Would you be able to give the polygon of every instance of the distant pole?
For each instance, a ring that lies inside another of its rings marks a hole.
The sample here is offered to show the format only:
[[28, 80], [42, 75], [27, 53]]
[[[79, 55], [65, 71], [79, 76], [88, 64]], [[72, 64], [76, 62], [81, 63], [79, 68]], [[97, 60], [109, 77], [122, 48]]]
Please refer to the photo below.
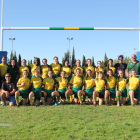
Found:
[[1, 40], [0, 47], [0, 51], [3, 51], [3, 0], [1, 0]]
[[73, 40], [73, 38], [67, 38], [68, 41], [69, 39], [69, 63], [71, 66], [70, 54], [70, 40]]
[[15, 40], [15, 38], [9, 38], [9, 40], [12, 40], [12, 54], [13, 52], [13, 40]]
[[133, 48], [134, 49], [134, 53], [135, 55], [135, 50], [138, 48]]

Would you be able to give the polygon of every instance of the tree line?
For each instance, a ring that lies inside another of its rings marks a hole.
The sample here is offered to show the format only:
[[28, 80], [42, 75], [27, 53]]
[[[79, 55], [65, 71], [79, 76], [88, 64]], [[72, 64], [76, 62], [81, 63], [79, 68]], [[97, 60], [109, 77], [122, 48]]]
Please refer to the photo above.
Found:
[[[10, 63], [11, 59], [15, 59], [19, 68], [21, 65], [21, 55], [19, 54], [17, 58], [16, 54], [16, 50], [14, 53], [11, 51], [10, 58], [7, 59], [7, 64], [10, 65]], [[70, 65], [73, 67], [74, 66], [76, 62], [75, 51], [74, 47], [73, 46], [72, 57], [70, 54]], [[64, 56], [62, 58], [62, 65], [64, 66], [65, 61], [68, 60], [69, 62], [69, 49], [65, 54], [64, 52]], [[105, 52], [104, 58], [105, 59], [101, 61], [102, 63], [102, 67], [106, 67], [108, 64], [108, 58]], [[83, 54], [82, 63], [82, 67], [86, 65], [86, 60], [87, 60], [85, 56]], [[130, 61], [132, 60], [128, 57], [124, 57], [124, 63], [126, 63], [126, 64]], [[94, 56], [92, 56], [92, 66], [95, 66], [94, 60]], [[27, 63], [29, 65], [33, 63], [32, 59], [30, 60], [28, 60]], [[113, 61], [113, 65], [114, 64], [118, 63], [118, 59], [114, 59]]]

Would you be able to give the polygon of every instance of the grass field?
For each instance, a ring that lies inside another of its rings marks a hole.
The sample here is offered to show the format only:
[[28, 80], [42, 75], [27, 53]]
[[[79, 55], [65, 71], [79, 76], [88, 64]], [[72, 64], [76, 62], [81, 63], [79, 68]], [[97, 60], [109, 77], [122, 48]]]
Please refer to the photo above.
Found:
[[[8, 106], [4, 107], [0, 107], [0, 140], [5, 139], [5, 140], [14, 139], [21, 139], [19, 140], [25, 139], [40, 140], [44, 139], [51, 140], [69, 140], [73, 139], [78, 140], [95, 140], [93, 139], [102, 140], [110, 139], [113, 140], [125, 140], [136, 140], [140, 139], [140, 106], [138, 105], [134, 107], [128, 106], [123, 106], [119, 107], [115, 106], [96, 106], [96, 107], [84, 105], [83, 106], [77, 105], [60, 105], [56, 107], [50, 106], [40, 107], [28, 106], [26, 107], [22, 106], [18, 108], [16, 107], [10, 107]], [[10, 124], [12, 126], [6, 126]]]

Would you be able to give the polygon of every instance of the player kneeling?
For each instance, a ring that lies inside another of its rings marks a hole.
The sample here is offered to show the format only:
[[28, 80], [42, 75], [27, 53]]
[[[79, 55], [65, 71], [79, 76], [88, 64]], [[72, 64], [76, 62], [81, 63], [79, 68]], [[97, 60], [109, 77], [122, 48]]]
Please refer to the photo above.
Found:
[[14, 97], [16, 89], [16, 88], [13, 82], [9, 81], [11, 80], [11, 76], [10, 73], [6, 73], [5, 76], [6, 81], [2, 83], [1, 93], [1, 97], [3, 104], [2, 102], [2, 106], [5, 106], [6, 105], [6, 101], [9, 101], [9, 106], [14, 106], [15, 102], [15, 97]]
[[[68, 81], [66, 77], [64, 76], [66, 75], [65, 71], [61, 71], [60, 76], [61, 77], [55, 78], [56, 82], [56, 84], [54, 85], [58, 86], [58, 90], [57, 91], [53, 91], [51, 95], [52, 95], [54, 102], [55, 103], [54, 106], [57, 106], [58, 105], [56, 101], [56, 96], [59, 97], [61, 97], [61, 103], [64, 104], [65, 102], [66, 97], [68, 96], [68, 92], [70, 92], [70, 91], [66, 89], [68, 85]], [[71, 92], [72, 94], [72, 89]]]
[[46, 92], [42, 90], [42, 79], [43, 78], [39, 77], [39, 71], [37, 70], [35, 70], [34, 75], [36, 76], [31, 79], [31, 84], [32, 90], [29, 94], [30, 105], [34, 105], [33, 96], [35, 99], [35, 105], [36, 107], [40, 105], [40, 99], [42, 102], [42, 106], [45, 106], [45, 98], [43, 98], [47, 96], [47, 93]]
[[99, 97], [99, 105], [102, 105], [104, 100], [105, 91], [105, 87], [107, 83], [108, 82], [104, 79], [103, 78], [104, 73], [102, 72], [98, 72], [98, 79], [95, 79], [96, 90], [93, 92], [93, 106], [96, 106], [96, 97]]
[[28, 74], [27, 70], [24, 70], [23, 73], [23, 77], [19, 79], [17, 83], [18, 91], [15, 92], [15, 98], [17, 106], [18, 108], [19, 106], [19, 96], [22, 96], [22, 104], [25, 105], [26, 105], [27, 100], [29, 92], [30, 83], [30, 79], [27, 78]]
[[116, 96], [117, 102], [117, 106], [120, 106], [120, 100], [120, 96], [122, 96], [122, 104], [121, 105], [125, 105], [125, 103], [127, 95], [127, 89], [126, 88], [127, 80], [124, 76], [124, 72], [121, 68], [120, 70], [118, 70], [119, 77], [117, 79], [117, 87]]
[[85, 78], [84, 76], [83, 84], [85, 89], [84, 90], [86, 96], [87, 94], [88, 98], [88, 102], [87, 103], [88, 105], [92, 104], [92, 98], [95, 84], [94, 77], [92, 75], [92, 71], [89, 69], [88, 69]]
[[81, 96], [84, 95], [85, 95], [85, 93], [82, 89], [83, 83], [82, 79], [80, 75], [81, 70], [78, 68], [76, 70], [75, 76], [70, 79], [72, 80], [70, 80], [68, 88], [69, 90], [72, 89], [74, 96], [75, 105], [76, 103], [77, 105], [80, 101], [80, 105], [84, 104], [82, 103], [82, 99]]
[[135, 70], [131, 70], [131, 74], [128, 81], [129, 88], [128, 91], [130, 96], [131, 102], [131, 106], [134, 106], [134, 103], [136, 105], [138, 100], [139, 94], [139, 90], [140, 78], [137, 78], [136, 75], [136, 71]]

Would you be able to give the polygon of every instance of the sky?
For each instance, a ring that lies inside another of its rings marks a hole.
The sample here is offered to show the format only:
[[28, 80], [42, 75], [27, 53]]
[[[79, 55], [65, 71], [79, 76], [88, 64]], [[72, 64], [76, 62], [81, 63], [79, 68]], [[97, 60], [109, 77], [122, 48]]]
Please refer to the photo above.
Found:
[[[139, 19], [139, 0], [85, 0], [72, 0], [68, 1], [64, 0], [13, 0], [4, 0], [4, 9], [3, 26], [6, 27], [132, 27], [136, 28], [140, 26]], [[104, 54], [106, 53], [108, 58], [116, 59], [118, 55], [122, 54], [130, 57], [135, 52], [132, 48], [137, 48], [136, 51], [138, 51], [139, 47], [139, 31], [104, 31], [92, 30], [88, 31], [74, 30], [58, 30], [60, 31], [52, 30], [33, 30], [35, 31], [27, 30], [4, 30], [3, 51], [7, 51], [9, 56], [12, 49], [12, 41], [9, 40], [9, 38], [17, 38], [13, 43], [13, 47], [17, 54], [21, 54], [22, 59], [31, 60], [35, 57], [39, 57], [40, 59], [47, 58], [49, 64], [53, 63], [53, 57], [58, 56], [60, 64], [62, 62], [62, 58], [69, 48], [69, 42], [66, 38], [73, 38], [70, 45], [71, 47], [70, 51], [72, 52], [73, 46], [75, 49], [75, 55], [76, 59], [82, 60], [83, 54], [87, 58], [92, 58], [94, 55], [95, 63], [96, 64], [98, 60], [104, 60]]]

